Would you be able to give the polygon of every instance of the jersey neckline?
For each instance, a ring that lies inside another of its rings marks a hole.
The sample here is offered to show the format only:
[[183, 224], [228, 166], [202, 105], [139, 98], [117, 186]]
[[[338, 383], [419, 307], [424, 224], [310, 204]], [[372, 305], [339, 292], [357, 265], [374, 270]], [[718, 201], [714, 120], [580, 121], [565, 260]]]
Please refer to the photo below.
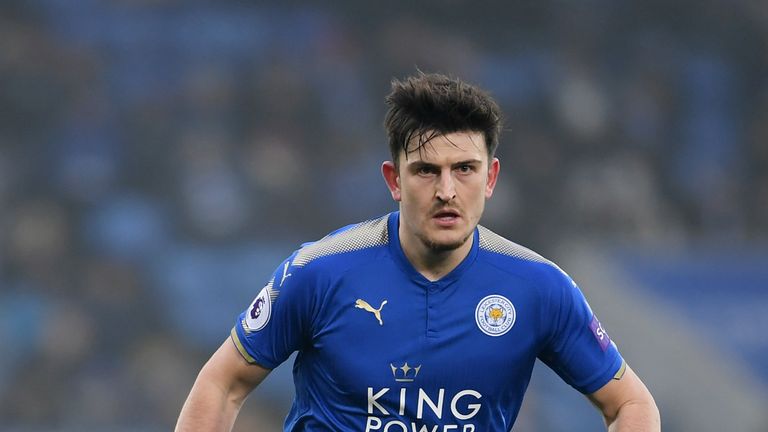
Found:
[[396, 262], [403, 272], [408, 275], [411, 280], [422, 285], [440, 286], [443, 287], [448, 285], [462, 276], [474, 262], [477, 257], [479, 246], [479, 232], [477, 227], [474, 228], [472, 246], [468, 254], [456, 267], [443, 277], [435, 281], [431, 281], [417, 271], [411, 262], [409, 261], [404, 252], [399, 237], [399, 210], [389, 214], [387, 229], [388, 229], [389, 245], [390, 251]]

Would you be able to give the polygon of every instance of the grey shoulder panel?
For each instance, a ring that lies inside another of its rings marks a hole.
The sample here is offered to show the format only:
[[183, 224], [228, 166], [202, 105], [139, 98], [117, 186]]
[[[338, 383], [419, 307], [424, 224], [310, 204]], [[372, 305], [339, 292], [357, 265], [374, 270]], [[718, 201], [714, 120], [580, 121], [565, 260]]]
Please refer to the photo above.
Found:
[[293, 265], [301, 267], [316, 259], [321, 257], [355, 251], [385, 245], [388, 243], [388, 233], [387, 228], [388, 214], [379, 218], [359, 223], [344, 231], [328, 235], [322, 239], [299, 250], [292, 262]]
[[479, 247], [484, 250], [525, 260], [549, 264], [557, 267], [554, 263], [550, 261], [533, 251], [507, 239], [482, 226], [478, 225], [479, 235]]

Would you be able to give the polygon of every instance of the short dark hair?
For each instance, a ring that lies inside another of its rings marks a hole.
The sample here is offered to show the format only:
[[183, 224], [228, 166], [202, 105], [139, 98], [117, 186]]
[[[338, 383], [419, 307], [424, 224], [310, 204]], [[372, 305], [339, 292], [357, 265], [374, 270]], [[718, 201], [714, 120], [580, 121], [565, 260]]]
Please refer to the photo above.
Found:
[[394, 163], [398, 164], [400, 151], [407, 152], [409, 144], [414, 137], [418, 138], [418, 151], [435, 136], [464, 131], [479, 132], [483, 134], [490, 160], [496, 152], [502, 121], [500, 108], [488, 93], [475, 86], [454, 78], [440, 74], [419, 72], [419, 75], [409, 77], [402, 81], [396, 79], [392, 80], [392, 92], [384, 99], [388, 107], [384, 124], [389, 140], [389, 145]]

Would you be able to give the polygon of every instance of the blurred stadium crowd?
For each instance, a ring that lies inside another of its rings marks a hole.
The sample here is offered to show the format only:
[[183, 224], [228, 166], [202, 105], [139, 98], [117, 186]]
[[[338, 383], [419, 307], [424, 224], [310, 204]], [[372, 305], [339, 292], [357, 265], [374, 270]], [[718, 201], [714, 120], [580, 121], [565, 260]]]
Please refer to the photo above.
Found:
[[[502, 177], [483, 224], [546, 255], [564, 241], [599, 241], [653, 248], [689, 247], [704, 244], [765, 245], [768, 236], [768, 6], [758, 1], [601, 1], [479, 5], [461, 1], [393, 2], [333, 2], [333, 7], [267, 4], [263, 2], [146, 0], [29, 0], [3, 3], [0, 13], [0, 382], [0, 430], [170, 428], [202, 362], [227, 335], [235, 317], [261, 287], [274, 264], [300, 244], [341, 226], [394, 209], [377, 169], [388, 154], [381, 122], [390, 79], [422, 70], [454, 74], [491, 90], [507, 115], [501, 145]], [[275, 430], [282, 420], [260, 420], [251, 407], [238, 424], [245, 430]], [[521, 428], [535, 430], [540, 420], [529, 418]]]

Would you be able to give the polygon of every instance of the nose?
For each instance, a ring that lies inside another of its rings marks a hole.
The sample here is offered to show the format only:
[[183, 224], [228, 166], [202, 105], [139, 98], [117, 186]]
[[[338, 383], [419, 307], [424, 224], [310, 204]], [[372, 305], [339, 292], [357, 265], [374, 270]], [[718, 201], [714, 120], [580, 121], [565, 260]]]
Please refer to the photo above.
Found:
[[439, 200], [446, 203], [454, 199], [456, 195], [456, 191], [453, 177], [450, 172], [441, 174], [437, 183], [436, 192], [435, 196]]

